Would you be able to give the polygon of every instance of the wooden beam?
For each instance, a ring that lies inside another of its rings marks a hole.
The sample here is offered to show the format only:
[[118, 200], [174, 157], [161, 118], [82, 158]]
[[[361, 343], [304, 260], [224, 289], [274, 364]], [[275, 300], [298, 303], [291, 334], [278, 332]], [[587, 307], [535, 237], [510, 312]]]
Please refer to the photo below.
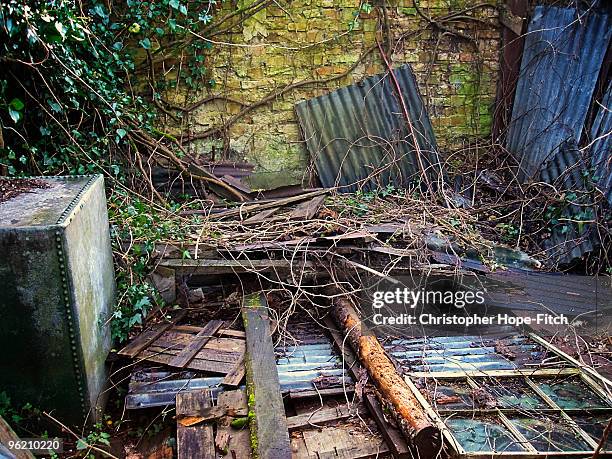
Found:
[[225, 323], [220, 320], [213, 320], [208, 322], [198, 334], [194, 336], [186, 346], [170, 361], [169, 365], [176, 367], [183, 368], [188, 365], [191, 361], [221, 327]]
[[19, 449], [8, 449], [8, 443], [11, 441], [19, 441], [19, 438], [6, 421], [0, 415], [0, 457], [3, 457], [7, 454], [6, 450], [3, 454], [2, 447], [3, 445], [12, 456], [5, 456], [9, 458], [13, 457], [17, 459], [35, 459], [35, 457], [29, 450]]
[[252, 443], [256, 457], [270, 459], [284, 459], [292, 457], [289, 436], [277, 370], [273, 344], [271, 334], [271, 323], [268, 316], [266, 299], [262, 292], [243, 297], [242, 314], [246, 336], [246, 351], [245, 360], [249, 409], [254, 413], [249, 415]]
[[[364, 399], [365, 404], [376, 423], [384, 439], [396, 458], [403, 459], [413, 458], [406, 440], [403, 437], [399, 430], [394, 427], [386, 421], [382, 407], [377, 398], [368, 394]], [[359, 381], [362, 375], [365, 371], [348, 346], [344, 344], [342, 336], [331, 318], [327, 316], [325, 323], [331, 335], [334, 345], [337, 350], [343, 357], [344, 361], [344, 365], [351, 373], [355, 381]]]
[[252, 271], [262, 272], [281, 271], [297, 271], [306, 268], [313, 268], [314, 264], [308, 261], [304, 262], [294, 263], [288, 260], [274, 260], [270, 259], [260, 260], [228, 260], [206, 259], [166, 259], [160, 262], [161, 267], [162, 266], [177, 270], [177, 274], [205, 274], [203, 275], [242, 273]]
[[346, 336], [346, 340], [356, 354], [384, 399], [388, 402], [388, 407], [403, 433], [420, 458], [434, 458], [438, 456], [442, 446], [442, 436], [440, 430], [430, 419], [408, 385], [399, 374], [375, 335], [369, 332], [362, 323], [353, 305], [348, 296], [337, 296], [338, 292], [334, 289], [328, 289], [328, 295], [334, 296], [332, 311], [334, 318]]
[[[177, 425], [177, 447], [178, 459], [190, 459], [215, 458], [215, 449], [213, 429], [212, 424], [201, 424], [189, 427], [184, 426], [179, 422]], [[209, 389], [200, 390], [178, 393], [176, 397], [176, 409], [177, 417], [185, 416], [209, 408], [212, 404], [212, 396]]]
[[316, 427], [321, 424], [346, 419], [353, 416], [366, 414], [369, 411], [363, 406], [359, 406], [358, 410], [351, 410], [345, 405], [341, 405], [334, 408], [326, 408], [317, 410], [310, 413], [305, 413], [293, 416], [287, 418], [287, 425], [289, 431], [297, 430], [302, 428], [311, 426]]

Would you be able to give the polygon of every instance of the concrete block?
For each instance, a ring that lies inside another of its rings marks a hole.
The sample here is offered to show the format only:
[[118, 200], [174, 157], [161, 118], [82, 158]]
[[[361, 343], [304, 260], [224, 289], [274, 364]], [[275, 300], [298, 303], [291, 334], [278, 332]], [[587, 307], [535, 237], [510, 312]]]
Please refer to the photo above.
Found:
[[41, 178], [48, 186], [21, 194], [0, 204], [0, 349], [0, 390], [6, 391], [18, 407], [28, 402], [44, 410], [53, 410], [54, 416], [71, 425], [81, 425], [86, 418], [90, 421], [97, 420], [105, 402], [103, 391], [107, 382], [106, 358], [111, 346], [109, 323], [115, 297], [115, 282], [103, 178], [99, 176]]

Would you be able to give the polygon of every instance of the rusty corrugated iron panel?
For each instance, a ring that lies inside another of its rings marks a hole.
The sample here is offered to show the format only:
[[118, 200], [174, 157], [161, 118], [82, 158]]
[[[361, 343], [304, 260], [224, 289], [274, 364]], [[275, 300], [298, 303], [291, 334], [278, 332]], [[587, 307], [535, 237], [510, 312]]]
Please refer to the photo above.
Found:
[[[360, 82], [319, 97], [296, 104], [296, 110], [308, 151], [313, 159], [321, 182], [326, 187], [340, 186], [340, 191], [346, 192], [384, 187], [389, 184], [403, 187], [420, 174], [414, 144], [391, 80], [387, 73], [367, 78]], [[409, 65], [404, 65], [394, 71], [408, 109], [425, 165], [432, 178], [438, 177], [439, 165], [437, 147], [432, 127], [426, 110], [419, 93], [417, 84]]]
[[612, 33], [612, 22], [609, 15], [593, 9], [583, 12], [573, 9], [537, 6], [528, 28], [507, 140], [507, 147], [519, 163], [519, 179], [526, 180], [537, 176], [541, 165], [557, 151], [562, 143], [570, 140], [579, 141], [601, 67]]

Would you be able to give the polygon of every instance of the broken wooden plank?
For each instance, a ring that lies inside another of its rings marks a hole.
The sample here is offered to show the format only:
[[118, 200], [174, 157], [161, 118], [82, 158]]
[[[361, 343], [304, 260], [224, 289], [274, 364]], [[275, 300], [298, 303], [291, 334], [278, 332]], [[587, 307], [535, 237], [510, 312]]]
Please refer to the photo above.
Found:
[[317, 425], [345, 419], [355, 416], [367, 414], [367, 409], [361, 405], [356, 409], [350, 410], [347, 405], [341, 405], [333, 408], [329, 408], [319, 409], [313, 412], [296, 415], [287, 418], [287, 426], [289, 431], [296, 430], [305, 427], [319, 427]]
[[[217, 423], [217, 431], [216, 444], [218, 439], [219, 446], [223, 445], [225, 437], [229, 436], [229, 443], [226, 447], [226, 451], [232, 459], [251, 459], [250, 433], [248, 428], [238, 429], [232, 428], [230, 425], [234, 417], [225, 416], [220, 418]], [[218, 406], [223, 408], [227, 411], [240, 412], [248, 411], [247, 404], [247, 398], [245, 390], [240, 389], [222, 392], [218, 398]], [[224, 454], [223, 450], [218, 448], [219, 453]]]
[[[406, 441], [401, 434], [399, 430], [389, 424], [385, 418], [380, 402], [374, 397], [368, 394], [365, 398], [364, 402], [387, 444], [394, 455], [394, 457], [402, 459], [413, 458]], [[343, 338], [330, 317], [326, 317], [325, 324], [331, 335], [335, 347], [343, 356], [345, 367], [349, 369], [355, 381], [358, 382], [365, 371], [348, 346], [344, 344]]]
[[222, 384], [228, 386], [238, 386], [244, 377], [246, 372], [244, 360], [244, 352], [235, 367], [224, 377]]
[[244, 225], [256, 224], [261, 223], [277, 212], [279, 208], [274, 208], [270, 209], [261, 211], [250, 217], [244, 220], [242, 223]]
[[213, 336], [218, 329], [223, 325], [223, 321], [219, 320], [211, 320], [203, 328], [190, 342], [183, 350], [170, 361], [169, 365], [181, 368], [184, 368], [206, 344]]
[[[216, 333], [217, 336], [222, 337], [245, 338], [245, 332], [243, 331], [224, 328], [220, 328]], [[202, 329], [202, 327], [187, 325], [177, 325], [172, 328], [172, 331], [177, 331], [182, 332], [193, 333], [198, 334]]]
[[323, 194], [327, 194], [329, 190], [324, 189], [302, 194], [294, 196], [275, 200], [271, 202], [263, 204], [253, 204], [245, 205], [219, 213], [209, 215], [208, 218], [212, 220], [230, 217], [234, 217], [238, 215], [243, 215], [255, 211], [260, 211], [270, 209], [275, 207], [279, 207], [303, 201]]
[[227, 274], [247, 272], [251, 271], [266, 272], [281, 270], [288, 271], [299, 271], [305, 268], [313, 268], [314, 264], [308, 261], [292, 262], [288, 260], [275, 260], [271, 259], [259, 260], [229, 260], [195, 259], [166, 259], [160, 262], [160, 265], [174, 269], [180, 274], [188, 273], [209, 275], [214, 274]]
[[[7, 459], [13, 458], [20, 459], [35, 459], [35, 457], [29, 450], [21, 449], [8, 449], [8, 445], [10, 441], [19, 441], [20, 439], [7, 422], [0, 415], [0, 457], [7, 457]], [[3, 444], [6, 449], [4, 453], [2, 448]]]
[[137, 356], [142, 351], [152, 344], [156, 340], [166, 331], [168, 330], [185, 316], [185, 311], [180, 311], [177, 315], [168, 322], [152, 327], [144, 331], [131, 342], [119, 351], [118, 354], [126, 357], [133, 358]]
[[354, 394], [354, 386], [350, 385], [345, 387], [335, 387], [322, 389], [304, 390], [289, 390], [289, 397], [293, 400], [297, 400], [306, 398], [317, 397], [315, 398], [343, 395], [350, 394]]
[[[178, 423], [177, 426], [177, 451], [179, 459], [190, 459], [211, 458], [215, 458], [215, 450], [213, 432], [213, 426], [209, 424], [203, 424], [191, 427], [186, 427]], [[210, 407], [212, 404], [212, 397], [209, 389], [203, 389], [195, 391], [183, 392], [176, 395], [176, 410], [177, 416], [180, 416]]]
[[190, 413], [186, 413], [177, 417], [177, 422], [184, 426], [191, 426], [203, 423], [214, 421], [226, 416], [232, 418], [248, 416], [248, 411], [246, 407], [247, 406], [239, 408], [217, 405]]
[[398, 373], [375, 335], [367, 332], [348, 296], [337, 296], [338, 292], [333, 289], [329, 289], [328, 293], [333, 299], [332, 313], [336, 321], [340, 326], [346, 336], [346, 340], [357, 355], [361, 363], [365, 367], [382, 396], [388, 401], [390, 410], [404, 435], [422, 458], [433, 458], [437, 456], [442, 446], [442, 437], [439, 428], [432, 423], [408, 385]]
[[[366, 433], [342, 426], [330, 427], [321, 430], [309, 430], [302, 432], [307, 453], [306, 459], [356, 459], [377, 458], [383, 456], [388, 452], [388, 448], [382, 439], [376, 437], [368, 432]], [[296, 459], [305, 457], [296, 454]]]
[[245, 358], [249, 409], [254, 411], [254, 416], [250, 416], [250, 425], [251, 435], [257, 440], [253, 443], [258, 457], [269, 459], [285, 459], [291, 457], [291, 451], [286, 419], [277, 370], [274, 350], [271, 334], [271, 323], [268, 316], [266, 299], [262, 292], [243, 297], [242, 314], [246, 336], [246, 353]]
[[302, 203], [297, 206], [290, 214], [290, 218], [295, 219], [300, 219], [309, 220], [313, 218], [317, 213], [320, 207], [326, 199], [326, 195], [321, 195], [315, 197], [308, 201]]

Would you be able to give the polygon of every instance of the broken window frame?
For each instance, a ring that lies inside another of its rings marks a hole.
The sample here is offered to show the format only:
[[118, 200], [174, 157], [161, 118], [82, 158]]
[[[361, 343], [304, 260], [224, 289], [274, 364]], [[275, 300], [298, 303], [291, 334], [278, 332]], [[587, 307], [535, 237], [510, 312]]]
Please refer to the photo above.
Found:
[[[590, 367], [584, 365], [541, 337], [532, 333], [529, 338], [564, 360], [570, 367], [543, 369], [488, 370], [433, 372], [408, 372], [404, 379], [417, 399], [442, 433], [446, 444], [452, 448], [456, 456], [474, 459], [489, 458], [494, 454], [501, 456], [527, 458], [538, 458], [552, 456], [592, 456], [600, 441], [596, 440], [576, 423], [572, 417], [589, 416], [595, 414], [608, 414], [612, 419], [612, 382], [601, 375]], [[451, 408], [435, 409], [412, 381], [422, 378], [452, 383], [465, 382], [472, 390], [484, 387], [476, 381], [494, 378], [499, 381], [520, 379], [526, 382], [526, 386], [549, 405], [545, 409], [504, 408], [497, 407], [481, 409], [467, 408], [463, 409]], [[444, 420], [444, 416], [452, 413], [477, 418], [494, 417], [514, 438], [525, 451], [521, 452], [485, 451], [476, 452], [465, 450]], [[559, 414], [564, 423], [573, 429], [577, 435], [577, 439], [585, 441], [592, 449], [583, 451], [538, 451], [531, 443], [517, 428], [509, 416], [516, 414], [523, 416], [530, 412]], [[562, 408], [533, 381], [535, 380], [563, 376], [578, 378], [610, 406], [603, 408]], [[612, 451], [602, 449], [601, 454], [612, 453]]]

